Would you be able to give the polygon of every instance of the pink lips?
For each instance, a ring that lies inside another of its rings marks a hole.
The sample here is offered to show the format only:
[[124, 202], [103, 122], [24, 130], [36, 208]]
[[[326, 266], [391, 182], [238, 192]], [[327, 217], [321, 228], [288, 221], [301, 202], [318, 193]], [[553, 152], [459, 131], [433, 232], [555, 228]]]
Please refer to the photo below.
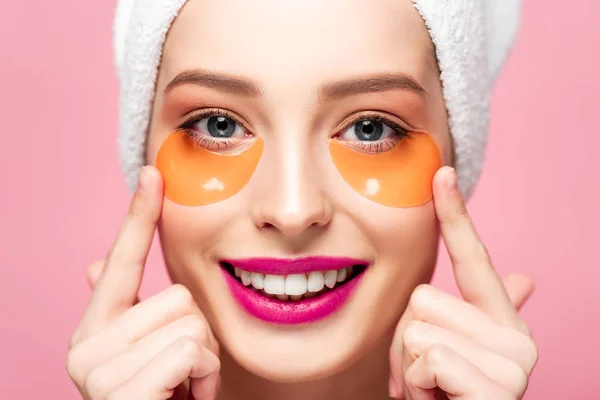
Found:
[[[328, 292], [315, 297], [298, 301], [281, 301], [277, 299], [267, 297], [245, 286], [223, 268], [223, 274], [233, 296], [248, 313], [264, 321], [277, 324], [292, 324], [311, 323], [329, 316], [345, 304], [363, 276], [363, 272], [350, 280]], [[235, 260], [221, 260], [222, 263], [228, 263], [243, 270], [250, 272], [259, 272], [264, 274], [285, 275], [297, 273], [308, 273], [313, 271], [336, 270], [353, 265], [369, 266], [367, 261], [349, 258], [311, 257], [299, 259], [284, 259], [258, 258]]]

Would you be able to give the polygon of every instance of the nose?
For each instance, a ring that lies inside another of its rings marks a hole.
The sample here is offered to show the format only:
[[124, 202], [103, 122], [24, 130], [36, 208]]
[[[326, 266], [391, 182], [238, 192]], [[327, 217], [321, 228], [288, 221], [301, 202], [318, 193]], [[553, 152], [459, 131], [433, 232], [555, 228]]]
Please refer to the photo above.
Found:
[[323, 189], [322, 178], [314, 158], [307, 147], [297, 142], [289, 141], [270, 153], [265, 155], [268, 159], [263, 165], [261, 184], [253, 205], [253, 217], [255, 225], [262, 229], [275, 229], [288, 237], [296, 237], [316, 227], [323, 227], [330, 223], [332, 216], [332, 205]]

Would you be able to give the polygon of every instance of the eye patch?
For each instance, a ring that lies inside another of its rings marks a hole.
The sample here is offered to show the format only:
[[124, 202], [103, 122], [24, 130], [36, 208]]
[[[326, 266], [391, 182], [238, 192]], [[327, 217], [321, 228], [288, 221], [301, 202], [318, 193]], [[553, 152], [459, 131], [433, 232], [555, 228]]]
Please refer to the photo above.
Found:
[[377, 154], [369, 154], [358, 151], [338, 140], [331, 140], [329, 147], [330, 154], [334, 163], [342, 177], [352, 188], [363, 196], [373, 201], [386, 206], [401, 208], [413, 207], [425, 204], [432, 199], [432, 183], [435, 173], [442, 165], [440, 152], [434, 140], [430, 135], [420, 132], [410, 132], [411, 137], [401, 140], [393, 149]]
[[182, 132], [174, 132], [164, 141], [159, 150], [156, 163], [163, 177], [165, 186], [165, 196], [175, 203], [186, 206], [200, 206], [212, 204], [226, 199], [236, 194], [247, 184], [255, 170], [262, 154], [264, 145], [262, 139], [258, 138], [251, 146], [236, 154], [226, 154], [213, 152], [206, 149]]

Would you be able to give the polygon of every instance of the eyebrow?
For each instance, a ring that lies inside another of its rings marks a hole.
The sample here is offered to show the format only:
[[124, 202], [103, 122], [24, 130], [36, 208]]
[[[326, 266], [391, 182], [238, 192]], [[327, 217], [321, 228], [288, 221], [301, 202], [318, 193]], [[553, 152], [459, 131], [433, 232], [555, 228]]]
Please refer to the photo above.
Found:
[[201, 70], [188, 70], [179, 74], [169, 83], [165, 89], [165, 94], [178, 86], [189, 84], [201, 86], [233, 94], [241, 95], [247, 97], [257, 97], [263, 93], [257, 85], [247, 80], [224, 74], [208, 72]]
[[[390, 73], [384, 74], [368, 75], [351, 79], [327, 83], [321, 86], [319, 90], [319, 100], [324, 101], [330, 101], [357, 94], [381, 92], [397, 89], [410, 90], [422, 95], [427, 94], [426, 90], [414, 79], [404, 73]], [[206, 87], [232, 94], [255, 98], [262, 95], [262, 91], [258, 85], [248, 80], [225, 74], [205, 71], [196, 69], [184, 71], [176, 76], [165, 88], [165, 94], [178, 86], [190, 84]]]
[[372, 75], [335, 82], [328, 83], [322, 86], [319, 95], [320, 99], [324, 101], [339, 99], [347, 96], [365, 93], [371, 93], [387, 91], [397, 89], [405, 89], [410, 90], [422, 95], [427, 94], [426, 90], [412, 78], [406, 74], [398, 73], [392, 74], [384, 74]]

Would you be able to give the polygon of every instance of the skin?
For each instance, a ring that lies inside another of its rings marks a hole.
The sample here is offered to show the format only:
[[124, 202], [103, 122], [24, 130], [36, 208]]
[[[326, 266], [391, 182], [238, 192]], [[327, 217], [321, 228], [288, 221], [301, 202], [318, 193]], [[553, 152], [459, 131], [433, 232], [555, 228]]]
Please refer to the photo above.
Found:
[[[124, 223], [107, 258], [89, 267], [89, 280], [94, 290], [86, 313], [71, 339], [66, 370], [85, 399], [174, 398], [219, 399], [378, 399], [387, 398], [434, 399], [438, 389], [452, 399], [517, 399], [523, 397], [538, 351], [517, 311], [534, 289], [530, 279], [516, 274], [501, 280], [494, 270], [489, 255], [477, 235], [457, 187], [446, 114], [432, 46], [422, 20], [409, 1], [379, 0], [372, 2], [349, 0], [291, 2], [226, 0], [189, 1], [175, 21], [165, 41], [147, 147], [147, 162]], [[306, 326], [272, 326], [247, 315], [232, 299], [216, 262], [221, 258], [256, 257], [297, 257], [309, 255], [341, 255], [372, 260], [359, 287], [344, 307], [329, 318]], [[327, 152], [327, 144], [348, 117], [364, 111], [381, 111], [410, 128], [429, 133], [439, 146], [444, 166], [433, 179], [433, 201], [415, 208], [390, 208], [365, 199], [341, 179]], [[264, 155], [246, 188], [226, 200], [203, 207], [184, 207], [164, 198], [162, 177], [153, 166], [161, 144], [194, 110], [208, 107], [229, 110], [265, 141]], [[403, 73], [424, 87], [426, 95], [406, 88], [354, 95], [327, 101], [318, 98], [319, 87], [330, 82], [383, 73]], [[192, 84], [180, 85], [165, 93], [165, 88], [180, 72], [193, 69], [222, 73], [252, 81], [261, 88], [261, 96], [250, 98]], [[137, 298], [147, 253], [157, 227], [167, 267], [175, 285], [141, 302]], [[462, 299], [452, 297], [426, 284], [433, 273], [440, 233], [450, 253]]]

